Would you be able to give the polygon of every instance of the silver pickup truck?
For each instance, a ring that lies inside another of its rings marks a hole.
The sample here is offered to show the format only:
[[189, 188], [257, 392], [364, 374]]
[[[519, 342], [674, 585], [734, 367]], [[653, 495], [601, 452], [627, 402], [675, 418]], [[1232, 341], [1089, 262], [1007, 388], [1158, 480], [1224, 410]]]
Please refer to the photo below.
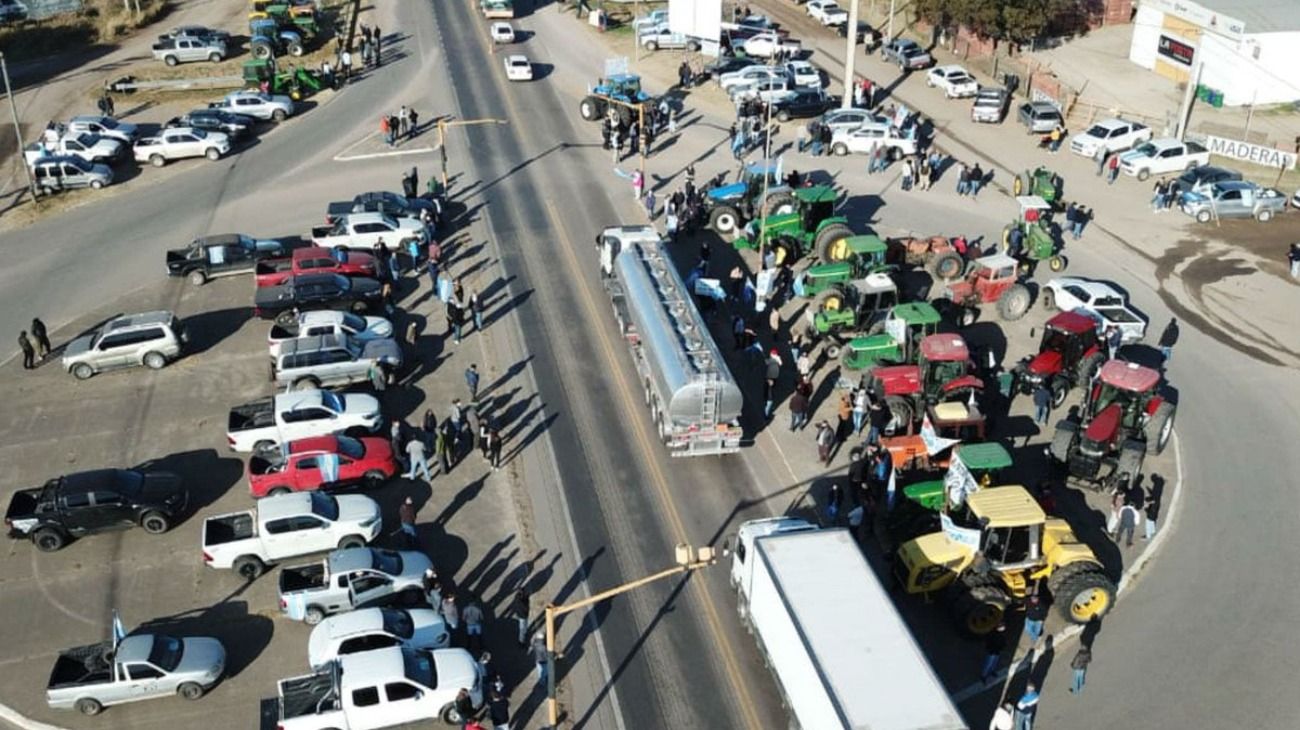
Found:
[[160, 41], [152, 45], [152, 54], [155, 59], [162, 60], [168, 66], [175, 66], [179, 63], [188, 62], [207, 61], [218, 63], [224, 60], [227, 55], [227, 46], [224, 40], [215, 37], [173, 36], [160, 36]]
[[279, 575], [280, 609], [288, 618], [316, 625], [328, 615], [359, 608], [392, 605], [419, 605], [424, 602], [423, 573], [433, 567], [430, 559], [421, 552], [384, 550], [373, 548], [350, 548], [333, 551], [321, 562], [284, 568]]
[[47, 685], [47, 703], [51, 709], [72, 709], [89, 716], [98, 714], [107, 706], [177, 694], [189, 700], [199, 699], [221, 679], [226, 665], [226, 651], [218, 639], [205, 637], [176, 638], [164, 635], [143, 634], [124, 637], [118, 642], [107, 642], [70, 649], [59, 653]]

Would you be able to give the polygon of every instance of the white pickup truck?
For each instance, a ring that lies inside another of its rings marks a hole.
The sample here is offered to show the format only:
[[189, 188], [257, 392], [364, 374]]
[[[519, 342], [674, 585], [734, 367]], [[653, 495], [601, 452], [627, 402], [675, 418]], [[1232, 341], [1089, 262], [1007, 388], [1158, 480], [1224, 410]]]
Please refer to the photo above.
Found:
[[1209, 164], [1210, 154], [1207, 149], [1198, 143], [1189, 141], [1185, 142], [1170, 138], [1149, 141], [1121, 155], [1120, 160], [1121, 171], [1127, 175], [1136, 177], [1139, 181], [1145, 181], [1153, 174], [1179, 173], [1201, 166]]
[[207, 518], [204, 523], [201, 542], [204, 563], [213, 568], [234, 570], [249, 581], [261, 575], [268, 565], [284, 559], [342, 548], [363, 547], [378, 537], [382, 529], [381, 511], [374, 499], [363, 495], [331, 496], [320, 491], [269, 496], [257, 502], [255, 509]]
[[379, 403], [375, 396], [308, 389], [264, 398], [234, 407], [229, 413], [227, 439], [230, 450], [243, 453], [268, 450], [288, 441], [337, 433], [363, 434], [377, 432], [382, 420]]
[[302, 565], [284, 567], [279, 574], [279, 602], [282, 613], [292, 620], [301, 620], [311, 625], [319, 624], [326, 616], [366, 607], [398, 605], [414, 606], [426, 603], [423, 582], [424, 571], [432, 569], [432, 561], [422, 552], [384, 550], [373, 548], [350, 548], [332, 551], [323, 561]]
[[415, 240], [423, 247], [429, 242], [429, 231], [419, 219], [407, 217], [397, 217], [378, 212], [348, 213], [336, 219], [332, 225], [313, 227], [311, 234], [313, 245], [330, 248], [340, 246], [352, 249], [371, 250], [378, 243], [392, 251], [406, 251], [408, 241]]
[[460, 689], [468, 690], [473, 711], [483, 706], [483, 670], [465, 649], [440, 649], [428, 651], [396, 647], [388, 647], [343, 656], [316, 673], [282, 680], [279, 684], [278, 730], [369, 730], [424, 722], [436, 716], [449, 725], [460, 726], [469, 720], [455, 704]]
[[163, 167], [167, 161], [195, 157], [205, 157], [212, 161], [217, 161], [230, 152], [232, 147], [228, 136], [224, 133], [186, 127], [162, 129], [156, 136], [143, 137], [134, 144], [133, 153], [137, 162], [148, 162], [156, 167]]
[[1070, 152], [1090, 158], [1094, 158], [1103, 150], [1106, 154], [1129, 149], [1152, 138], [1153, 132], [1149, 127], [1141, 123], [1117, 118], [1111, 118], [1096, 122], [1085, 131], [1074, 136], [1070, 141]]
[[361, 343], [376, 339], [392, 338], [393, 328], [390, 321], [380, 317], [359, 315], [354, 313], [331, 310], [313, 310], [300, 313], [294, 322], [286, 325], [272, 325], [268, 335], [269, 354], [273, 361], [279, 357], [281, 345], [286, 341], [308, 336], [331, 335], [350, 338]]
[[24, 147], [24, 158], [29, 166], [41, 158], [55, 156], [69, 156], [79, 158], [89, 163], [105, 163], [110, 164], [124, 156], [126, 147], [120, 140], [88, 133], [67, 133], [55, 140], [41, 140]]

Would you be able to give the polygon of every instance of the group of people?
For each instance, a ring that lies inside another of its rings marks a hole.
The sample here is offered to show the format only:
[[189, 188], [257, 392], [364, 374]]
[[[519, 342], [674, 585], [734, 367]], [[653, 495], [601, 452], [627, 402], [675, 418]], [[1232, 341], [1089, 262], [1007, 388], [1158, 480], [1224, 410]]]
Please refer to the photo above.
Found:
[[1153, 185], [1153, 196], [1151, 201], [1153, 213], [1161, 213], [1167, 211], [1173, 204], [1179, 200], [1183, 192], [1181, 181], [1176, 178], [1172, 179], [1161, 178]]
[[415, 109], [403, 104], [396, 113], [386, 113], [380, 117], [380, 132], [384, 136], [385, 142], [390, 148], [395, 146], [399, 141], [414, 137], [419, 132], [419, 115]]
[[49, 356], [52, 349], [45, 324], [38, 318], [33, 318], [30, 325], [30, 338], [28, 331], [21, 331], [18, 337], [18, 341], [23, 357], [23, 366], [25, 370], [31, 370], [38, 366], [37, 358], [42, 364]]

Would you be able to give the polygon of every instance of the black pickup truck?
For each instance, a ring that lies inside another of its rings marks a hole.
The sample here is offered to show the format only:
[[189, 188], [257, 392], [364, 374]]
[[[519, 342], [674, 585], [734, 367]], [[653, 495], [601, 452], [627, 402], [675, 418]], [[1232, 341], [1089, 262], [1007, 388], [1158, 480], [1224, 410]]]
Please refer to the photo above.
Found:
[[358, 194], [350, 201], [339, 201], [330, 203], [327, 207], [326, 222], [331, 225], [337, 220], [352, 213], [376, 212], [398, 217], [419, 218], [421, 210], [428, 210], [435, 218], [435, 222], [441, 211], [441, 205], [437, 202], [422, 198], [409, 198], [393, 192], [378, 191]]
[[151, 534], [160, 534], [170, 529], [187, 507], [188, 497], [179, 477], [170, 473], [115, 469], [103, 469], [70, 474], [50, 480], [44, 486], [17, 491], [12, 497], [5, 516], [5, 524], [11, 539], [30, 539], [40, 551], [51, 552], [61, 549], [70, 539], [99, 532], [139, 526]]
[[194, 286], [202, 285], [211, 278], [252, 273], [258, 261], [290, 255], [285, 242], [273, 239], [261, 240], [239, 234], [223, 234], [196, 238], [186, 248], [167, 250], [166, 255], [166, 265], [169, 276], [186, 277]]

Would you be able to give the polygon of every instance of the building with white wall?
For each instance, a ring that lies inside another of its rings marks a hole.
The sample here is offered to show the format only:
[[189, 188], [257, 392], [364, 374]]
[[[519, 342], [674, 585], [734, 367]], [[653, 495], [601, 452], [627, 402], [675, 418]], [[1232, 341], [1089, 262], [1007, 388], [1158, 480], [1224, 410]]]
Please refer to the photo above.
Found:
[[1134, 26], [1129, 58], [1135, 63], [1181, 84], [1189, 79], [1198, 53], [1202, 65], [1199, 84], [1222, 93], [1224, 104], [1230, 106], [1285, 103], [1300, 100], [1300, 0], [1142, 0], [1133, 20]]

